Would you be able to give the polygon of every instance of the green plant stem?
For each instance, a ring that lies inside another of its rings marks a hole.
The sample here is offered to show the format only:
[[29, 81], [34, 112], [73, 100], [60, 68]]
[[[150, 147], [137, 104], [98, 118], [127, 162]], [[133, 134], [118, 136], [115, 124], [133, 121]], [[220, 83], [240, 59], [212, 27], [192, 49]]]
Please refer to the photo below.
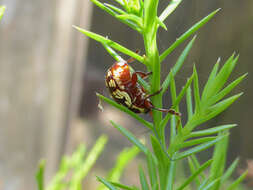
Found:
[[[156, 35], [158, 24], [156, 19], [158, 3], [158, 0], [147, 0], [144, 5], [144, 27], [143, 36], [146, 53], [146, 57], [145, 61], [148, 68], [148, 70], [152, 70], [152, 77], [150, 77], [151, 87], [151, 92], [154, 92], [159, 91], [160, 87], [160, 66], [159, 55], [156, 40]], [[155, 132], [157, 131], [158, 138], [161, 139], [162, 134], [160, 130], [158, 128], [160, 122], [162, 118], [162, 113], [155, 110], [152, 110], [153, 115], [154, 127]], [[162, 107], [162, 98], [161, 94], [155, 95], [157, 96], [152, 97], [152, 103], [153, 103], [155, 107]]]

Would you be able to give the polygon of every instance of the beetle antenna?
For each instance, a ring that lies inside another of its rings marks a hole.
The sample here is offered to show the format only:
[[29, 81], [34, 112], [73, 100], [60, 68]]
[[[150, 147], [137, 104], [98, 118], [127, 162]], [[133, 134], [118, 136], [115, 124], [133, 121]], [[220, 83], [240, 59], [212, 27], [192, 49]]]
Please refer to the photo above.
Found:
[[[136, 60], [134, 58], [131, 57], [126, 61], [128, 64], [134, 62]], [[139, 54], [140, 52], [139, 48], [138, 50], [137, 48], [136, 53]]]

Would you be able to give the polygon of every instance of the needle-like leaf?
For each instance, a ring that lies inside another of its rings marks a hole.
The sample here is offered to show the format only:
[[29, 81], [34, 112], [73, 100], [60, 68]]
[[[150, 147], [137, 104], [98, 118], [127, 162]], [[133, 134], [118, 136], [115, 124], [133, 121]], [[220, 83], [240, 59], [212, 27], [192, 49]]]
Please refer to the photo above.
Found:
[[171, 77], [173, 76], [175, 77], [178, 71], [179, 71], [183, 64], [193, 45], [196, 38], [196, 37], [195, 35], [191, 41], [190, 41], [181, 54], [175, 64], [172, 68], [170, 72], [167, 76], [162, 85], [162, 92], [161, 92], [162, 94], [166, 92], [168, 87], [170, 83]]
[[196, 172], [189, 177], [177, 190], [182, 190], [194, 180], [198, 175], [208, 167], [209, 167], [212, 162], [212, 160], [208, 160], [208, 161], [204, 163], [201, 167], [196, 170]]
[[139, 175], [140, 181], [142, 188], [142, 190], [149, 190], [149, 186], [144, 172], [141, 166], [139, 168]]
[[160, 62], [161, 62], [178, 46], [182, 43], [189, 37], [197, 31], [209, 21], [220, 9], [217, 9], [197, 23], [193, 26], [187, 31], [178, 38], [171, 46], [160, 55]]
[[125, 54], [130, 56], [131, 57], [135, 58], [137, 60], [142, 63], [144, 62], [144, 58], [136, 53], [128, 49], [113, 41], [109, 39], [97, 34], [83, 29], [76, 26], [72, 26], [82, 33], [91, 38], [103, 44], [105, 44]]
[[161, 14], [159, 17], [160, 20], [163, 21], [174, 11], [181, 2], [183, 0], [171, 0], [169, 4]]
[[196, 153], [204, 150], [214, 145], [219, 141], [225, 137], [225, 135], [223, 136], [216, 137], [216, 139], [206, 143], [204, 143], [200, 145], [194, 147], [183, 152], [181, 152], [175, 155], [177, 156], [174, 156], [174, 160], [179, 160], [186, 157]]
[[98, 97], [112, 106], [126, 113], [134, 118], [145, 126], [151, 130], [153, 129], [153, 125], [149, 122], [145, 120], [141, 117], [135, 113], [131, 111], [126, 107], [117, 103], [114, 101], [98, 93], [95, 94], [98, 96]]
[[216, 134], [222, 131], [230, 129], [238, 125], [234, 124], [229, 124], [227, 125], [223, 125], [215, 127], [211, 127], [213, 128], [202, 130], [204, 129], [197, 131], [191, 132], [191, 134], [185, 137], [185, 139], [192, 138], [196, 137], [205, 136]]
[[99, 181], [105, 185], [108, 189], [113, 190], [118, 190], [112, 183], [102, 178], [97, 176], [98, 181]]
[[132, 134], [124, 128], [121, 126], [112, 121], [110, 121], [113, 126], [114, 127], [118, 130], [131, 142], [135, 145], [143, 152], [146, 154], [148, 153], [148, 149]]

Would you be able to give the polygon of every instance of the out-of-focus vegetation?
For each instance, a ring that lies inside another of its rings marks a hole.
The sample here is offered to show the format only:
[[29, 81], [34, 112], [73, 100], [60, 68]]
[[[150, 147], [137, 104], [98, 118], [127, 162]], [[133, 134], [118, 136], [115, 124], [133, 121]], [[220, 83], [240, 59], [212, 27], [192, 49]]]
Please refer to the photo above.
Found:
[[[83, 190], [87, 186], [83, 182], [84, 179], [90, 171], [90, 170], [97, 160], [104, 149], [107, 142], [107, 136], [101, 136], [96, 142], [92, 149], [87, 153], [86, 146], [82, 143], [71, 156], [63, 156], [59, 168], [59, 169], [53, 178], [52, 178], [47, 186], [44, 185], [44, 175], [45, 169], [46, 163], [45, 165], [45, 160], [42, 160], [40, 164], [36, 175], [38, 190], [66, 190], [64, 189], [73, 190]], [[127, 165], [139, 152], [138, 148], [135, 147], [131, 148], [126, 148], [120, 153], [118, 157], [115, 165], [109, 173], [106, 179], [118, 182], [124, 170]], [[105, 189], [105, 187], [101, 185], [96, 189], [101, 190]]]
[[3, 15], [5, 10], [5, 6], [0, 6], [0, 21]]

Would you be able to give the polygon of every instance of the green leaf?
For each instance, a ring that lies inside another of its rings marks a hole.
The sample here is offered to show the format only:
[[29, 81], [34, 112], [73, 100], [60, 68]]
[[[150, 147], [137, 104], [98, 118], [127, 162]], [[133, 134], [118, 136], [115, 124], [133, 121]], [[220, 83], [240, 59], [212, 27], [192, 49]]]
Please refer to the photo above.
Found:
[[158, 188], [157, 169], [156, 171], [157, 166], [157, 162], [153, 156], [149, 151], [146, 157], [148, 170], [149, 176], [149, 178], [150, 184], [152, 188], [152, 190], [156, 190], [154, 189]]
[[144, 172], [141, 166], [139, 166], [139, 175], [140, 181], [142, 188], [142, 190], [149, 190], [149, 188], [147, 180]]
[[106, 3], [103, 4], [108, 7], [112, 10], [120, 14], [127, 14], [125, 11], [113, 5]]
[[157, 17], [157, 21], [160, 26], [165, 30], [167, 31], [167, 28], [165, 24]]
[[[187, 156], [188, 162], [188, 164], [192, 175], [198, 170], [196, 169], [200, 167], [200, 165], [198, 166], [195, 165], [192, 158], [194, 156], [192, 155], [188, 157]], [[200, 179], [200, 175], [196, 176], [198, 177], [195, 177], [194, 181], [195, 181], [197, 187], [200, 186], [201, 182]]]
[[196, 37], [196, 34], [192, 39], [187, 45], [179, 57], [176, 63], [173, 67], [172, 70], [173, 76], [175, 76], [181, 68], [189, 53], [195, 41]]
[[110, 172], [108, 178], [106, 178], [107, 180], [115, 182], [119, 181], [120, 177], [121, 176], [123, 171], [129, 163], [131, 161], [136, 157], [140, 150], [140, 149], [135, 146], [131, 147], [133, 148], [125, 148], [118, 156], [117, 161], [115, 165], [111, 171]]
[[192, 47], [194, 42], [196, 38], [196, 36], [193, 37], [193, 38], [187, 45], [179, 57], [175, 64], [172, 68], [170, 72], [167, 76], [162, 85], [162, 89], [161, 93], [164, 94], [164, 92], [166, 92], [168, 87], [170, 83], [171, 77], [173, 76], [175, 77], [178, 71], [179, 71], [183, 64]]
[[127, 186], [119, 183], [113, 182], [109, 182], [115, 186], [120, 188], [124, 190], [138, 190], [138, 188], [132, 187]]
[[198, 144], [200, 144], [204, 143], [209, 142], [216, 139], [218, 137], [202, 137], [204, 138], [199, 138], [191, 140], [189, 140], [175, 146], [177, 150], [178, 150], [189, 147], [194, 146]]
[[39, 164], [39, 168], [36, 174], [36, 178], [37, 182], [38, 190], [44, 190], [44, 176], [45, 164], [45, 160], [41, 160]]
[[72, 26], [76, 29], [87, 36], [103, 44], [105, 44], [125, 54], [130, 56], [131, 57], [135, 58], [137, 60], [142, 63], [144, 62], [144, 58], [136, 53], [128, 49], [113, 41], [109, 39], [97, 34], [83, 29], [76, 26]]
[[169, 165], [167, 177], [166, 181], [166, 185], [165, 190], [172, 190], [173, 188], [174, 183], [175, 179], [176, 166], [176, 162], [172, 161], [171, 161]]
[[204, 89], [202, 93], [202, 99], [206, 99], [207, 94], [212, 85], [213, 84], [217, 74], [220, 62], [221, 59], [219, 57], [218, 59], [212, 70], [210, 74], [207, 82], [204, 87]]
[[141, 18], [136, 16], [132, 14], [121, 14], [123, 15], [118, 15], [115, 17], [121, 20], [128, 20], [133, 22], [137, 24], [140, 29], [142, 30], [143, 26], [143, 23]]
[[103, 135], [101, 136], [100, 136], [93, 147], [88, 154], [88, 155], [86, 158], [79, 167], [73, 174], [72, 179], [70, 185], [70, 189], [82, 189], [82, 181], [86, 176], [90, 170], [91, 168], [95, 163], [97, 159], [101, 153], [104, 149], [104, 147], [107, 141], [107, 137]]
[[211, 127], [210, 129], [201, 130], [193, 132], [191, 132], [191, 134], [185, 137], [185, 139], [197, 137], [202, 136], [212, 135], [222, 131], [230, 129], [238, 125], [234, 124], [226, 124], [228, 125], [223, 125], [215, 127]]
[[164, 155], [164, 151], [161, 144], [159, 142], [152, 134], [150, 137], [150, 138], [154, 153], [156, 157], [158, 162], [159, 162], [161, 166], [165, 166], [168, 162], [168, 158]]
[[[91, 0], [94, 4], [111, 15], [116, 18], [118, 19], [117, 16], [118, 15], [115, 11], [115, 9], [111, 9], [111, 6], [110, 8], [106, 6], [106, 5], [102, 3], [97, 0]], [[127, 20], [123, 20], [119, 19], [121, 22], [127, 25], [133, 29], [139, 31], [137, 32], [141, 32], [140, 28], [138, 28], [138, 26], [134, 23], [130, 21]]]
[[[196, 156], [194, 154], [189, 157], [192, 159], [192, 160], [195, 167], [198, 168], [200, 167], [200, 164]], [[202, 175], [203, 179], [206, 177]]]
[[[194, 75], [192, 75], [187, 81], [185, 85], [182, 89], [179, 94], [176, 98], [175, 101], [172, 106], [172, 109], [174, 109], [178, 106], [186, 92], [189, 87], [190, 89], [190, 86], [193, 80]], [[171, 116], [171, 115], [169, 112], [163, 119], [161, 122], [160, 126], [162, 129], [165, 128], [165, 127], [167, 124]]]
[[193, 154], [195, 154], [208, 148], [214, 145], [219, 141], [225, 137], [226, 136], [220, 136], [216, 138], [216, 139], [206, 143], [204, 143], [200, 145], [194, 147], [183, 152], [181, 152], [177, 154], [176, 155], [174, 158], [174, 160], [179, 160], [184, 158]]
[[236, 64], [239, 57], [238, 55], [235, 59], [234, 57], [234, 53], [226, 62], [222, 68], [221, 68], [220, 72], [216, 75], [214, 80], [213, 80], [211, 84], [208, 88], [209, 89], [204, 89], [203, 93], [202, 98], [203, 101], [207, 101], [209, 98], [218, 93], [221, 88], [223, 87], [227, 80], [234, 68]]
[[185, 85], [182, 89], [177, 97], [173, 106], [174, 109], [174, 105], [177, 106], [178, 106], [181, 101], [183, 98], [186, 92], [190, 86], [193, 80], [194, 76], [194, 74], [192, 74], [192, 75], [187, 81]]
[[188, 116], [188, 120], [190, 120], [192, 118], [193, 114], [192, 98], [191, 92], [192, 94], [191, 89], [190, 85], [188, 89], [187, 87], [186, 98], [187, 110]]
[[232, 190], [236, 189], [241, 182], [245, 179], [248, 173], [248, 171], [245, 171], [242, 175], [233, 182], [227, 189], [228, 190]]
[[232, 174], [235, 170], [239, 162], [239, 158], [235, 159], [234, 161], [229, 167], [224, 174], [221, 179], [221, 184], [225, 183], [227, 179], [228, 180], [231, 176]]
[[181, 2], [183, 0], [171, 0], [169, 4], [161, 14], [159, 17], [160, 20], [163, 21], [174, 11]]
[[126, 113], [131, 116], [138, 121], [151, 130], [153, 129], [153, 127], [151, 123], [145, 120], [141, 117], [135, 113], [131, 111], [126, 107], [117, 103], [114, 101], [110, 99], [105, 97], [98, 93], [95, 94], [102, 100], [106, 102], [112, 106]]
[[177, 97], [176, 88], [176, 86], [174, 76], [172, 76], [170, 84], [170, 93], [171, 91], [170, 95], [171, 94], [172, 103], [174, 106]]
[[127, 0], [123, 0], [124, 4], [124, 7], [127, 12], [130, 12], [129, 1]]
[[208, 108], [211, 113], [210, 113], [205, 117], [206, 121], [209, 120], [225, 110], [227, 108], [236, 100], [244, 93], [240, 93], [238, 94], [237, 94], [222, 101]]
[[203, 190], [203, 189], [208, 183], [208, 178], [206, 178], [201, 184], [198, 188], [198, 190]]
[[148, 149], [132, 134], [124, 128], [121, 126], [117, 124], [112, 121], [110, 121], [113, 126], [117, 129], [131, 142], [136, 146], [143, 152], [146, 154], [148, 153]]
[[[171, 161], [169, 164], [168, 172], [166, 180], [166, 185], [165, 190], [172, 190], [174, 185], [176, 170], [176, 163], [175, 161]], [[161, 189], [163, 189], [162, 187]]]
[[0, 6], [0, 19], [1, 21], [2, 17], [4, 14], [6, 7], [4, 6]]
[[240, 97], [243, 93], [238, 93], [240, 94], [235, 95], [220, 102], [209, 108], [208, 113], [203, 114], [202, 117], [199, 117], [192, 122], [191, 124], [190, 132], [195, 126], [201, 125], [200, 124], [205, 122], [211, 119], [219, 114], [229, 107], [232, 103]]
[[102, 43], [102, 44], [106, 50], [116, 61], [120, 62], [124, 62], [125, 60], [118, 55], [111, 47], [106, 44]]
[[116, 1], [118, 3], [124, 8], [125, 4], [123, 0], [113, 0]]
[[[170, 127], [170, 142], [172, 143], [177, 134], [177, 132], [179, 132], [181, 128], [181, 125], [177, 126], [177, 122], [175, 116], [172, 115], [171, 117], [170, 124], [171, 122]], [[176, 90], [176, 86], [174, 78], [174, 77], [173, 75], [171, 80], [170, 87], [171, 96], [173, 107], [178, 113], [179, 111], [179, 107], [175, 105], [175, 103], [177, 96]], [[165, 139], [165, 137], [162, 138]], [[165, 145], [165, 142], [164, 143]]]
[[55, 175], [50, 182], [46, 189], [48, 190], [52, 190], [59, 189], [66, 187], [66, 184], [64, 183], [64, 179], [71, 168], [73, 164], [72, 163], [72, 159], [66, 156], [64, 156], [61, 161], [59, 169]]
[[209, 185], [207, 185], [203, 188], [200, 190], [211, 190], [211, 188], [217, 184], [220, 180], [219, 178], [217, 179], [216, 179], [212, 181], [209, 183], [207, 184]]
[[210, 98], [208, 101], [210, 105], [211, 105], [219, 101], [220, 100], [230, 92], [231, 92], [231, 90], [235, 88], [247, 75], [248, 74], [245, 74], [241, 76], [231, 83], [221, 91], [217, 94], [211, 97]]
[[60, 169], [61, 171], [62, 169], [63, 173], [67, 174], [68, 173], [63, 171], [67, 171], [68, 166], [66, 166], [69, 164], [70, 166], [71, 167], [75, 169], [76, 170], [77, 170], [81, 167], [80, 166], [83, 162], [84, 157], [86, 152], [86, 148], [84, 144], [80, 144], [77, 149], [73, 154], [70, 159], [69, 162], [70, 163], [67, 163], [67, 164], [63, 162], [68, 162], [68, 161], [65, 160], [63, 161], [61, 166]]
[[[134, 159], [139, 152], [139, 148], [136, 147], [136, 146], [132, 146], [134, 147], [122, 149], [124, 150], [118, 155], [117, 160], [115, 165], [110, 171], [107, 177], [106, 178], [107, 181], [111, 181], [112, 184], [118, 187], [119, 187], [119, 184], [116, 182], [119, 182], [119, 180], [125, 168], [126, 168], [130, 161]], [[105, 189], [104, 185], [100, 184], [102, 185], [98, 187], [97, 190], [103, 190]], [[129, 187], [128, 187], [128, 189], [133, 189]], [[124, 186], [121, 184], [120, 184], [120, 185]], [[125, 189], [127, 187], [126, 185]], [[121, 188], [123, 188], [122, 186]]]
[[114, 11], [109, 8], [102, 3], [96, 0], [91, 0], [94, 4], [100, 8], [108, 13], [113, 16], [117, 15]]
[[200, 113], [201, 111], [201, 105], [200, 107], [201, 102], [200, 100], [199, 85], [197, 72], [195, 66], [195, 64], [193, 70], [194, 76], [193, 80], [194, 94], [195, 106], [195, 110], [196, 114]]
[[[214, 151], [212, 158], [213, 158], [213, 162], [211, 166], [210, 173], [210, 181], [212, 181], [216, 179], [221, 179], [221, 178], [223, 174], [226, 163], [226, 158], [228, 143], [228, 136], [229, 132], [227, 131], [223, 131], [219, 133], [219, 136], [224, 138], [218, 142], [217, 142], [215, 146]], [[220, 181], [215, 184], [214, 189], [219, 189], [220, 187]], [[223, 136], [227, 136], [225, 137]]]
[[160, 58], [160, 62], [161, 62], [178, 46], [182, 43], [189, 37], [193, 34], [208, 22], [220, 9], [217, 9], [197, 23], [194, 25], [187, 31], [178, 38], [177, 39], [170, 47], [161, 54]]
[[98, 181], [100, 181], [102, 183], [111, 190], [118, 190], [112, 183], [102, 178], [97, 176]]
[[177, 190], [182, 190], [188, 185], [197, 177], [198, 177], [200, 173], [204, 171], [207, 167], [209, 167], [212, 162], [212, 160], [209, 160], [202, 165], [201, 166], [201, 167], [196, 170], [195, 173], [190, 176]]

